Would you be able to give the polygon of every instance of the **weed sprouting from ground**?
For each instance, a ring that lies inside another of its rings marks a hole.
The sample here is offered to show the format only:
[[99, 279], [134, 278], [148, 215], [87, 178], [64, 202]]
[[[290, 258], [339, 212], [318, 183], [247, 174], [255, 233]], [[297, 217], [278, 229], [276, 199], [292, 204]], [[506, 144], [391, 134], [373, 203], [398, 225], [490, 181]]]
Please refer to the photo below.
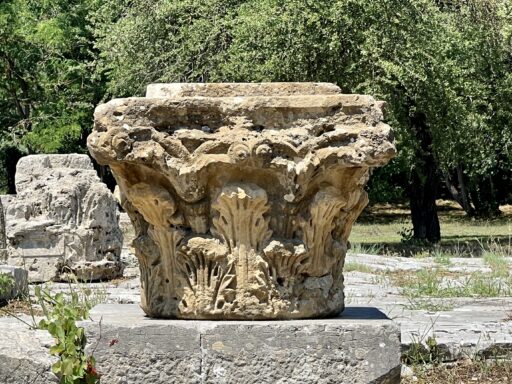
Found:
[[89, 316], [89, 311], [92, 307], [92, 303], [89, 299], [90, 292], [73, 289], [70, 284], [70, 289], [66, 296], [63, 292], [54, 294], [46, 287], [36, 287], [35, 296], [42, 308], [45, 317], [38, 324], [39, 328], [47, 330], [55, 339], [55, 344], [50, 349], [50, 354], [60, 357], [58, 361], [52, 365], [52, 370], [60, 379], [60, 384], [73, 384], [77, 383], [92, 384], [99, 383], [99, 375], [96, 371], [94, 357], [85, 353], [86, 339], [84, 328], [77, 326], [77, 321], [83, 320]]
[[386, 276], [392, 284], [401, 288], [403, 293], [409, 300], [408, 309], [419, 309], [435, 311], [451, 309], [452, 304], [439, 299], [445, 299], [463, 297], [501, 297], [512, 296], [512, 275], [508, 258], [499, 252], [484, 251], [483, 258], [491, 272], [478, 271], [470, 273], [466, 272], [453, 272], [448, 269], [452, 264], [450, 260], [446, 260], [444, 255], [434, 259], [438, 266], [416, 271], [401, 271], [387, 272]]
[[450, 266], [452, 265], [451, 256], [448, 254], [443, 252], [437, 251], [435, 251], [433, 256], [435, 263], [436, 263], [443, 266]]
[[[60, 359], [52, 365], [52, 370], [59, 378], [59, 383], [64, 384], [95, 384], [99, 383], [99, 375], [95, 368], [95, 361], [93, 356], [86, 353], [86, 338], [84, 329], [78, 326], [77, 322], [86, 319], [90, 310], [94, 305], [106, 302], [108, 294], [104, 286], [94, 286], [80, 283], [74, 278], [74, 284], [69, 283], [67, 289], [55, 293], [51, 284], [39, 285], [35, 287], [33, 296], [26, 296], [23, 301], [18, 300], [18, 305], [4, 308], [0, 308], [4, 313], [21, 321], [31, 328], [37, 328], [46, 330], [54, 337], [55, 343], [50, 349], [50, 353]], [[20, 308], [32, 317], [31, 323], [13, 312]], [[37, 320], [37, 316], [42, 316], [41, 320]]]
[[420, 334], [411, 334], [412, 342], [407, 347], [403, 353], [401, 358], [402, 362], [409, 365], [428, 364], [438, 364], [442, 362], [445, 356], [443, 351], [439, 347], [435, 334], [435, 325], [437, 318], [435, 319], [431, 319], [431, 325]]
[[510, 273], [509, 268], [509, 263], [504, 254], [500, 252], [492, 251], [485, 251], [483, 254], [483, 258], [485, 262], [491, 269], [492, 273], [495, 277], [504, 278], [508, 278]]
[[1, 296], [11, 290], [13, 285], [14, 285], [14, 281], [13, 277], [9, 274], [0, 273], [0, 296]]
[[475, 272], [469, 275], [461, 273], [450, 273], [441, 268], [431, 268], [412, 272], [394, 272], [388, 273], [388, 277], [390, 278], [394, 285], [401, 287], [405, 296], [411, 299], [430, 297], [435, 298], [478, 297], [493, 297], [512, 296], [512, 278], [509, 273], [505, 276], [498, 276], [493, 273]]

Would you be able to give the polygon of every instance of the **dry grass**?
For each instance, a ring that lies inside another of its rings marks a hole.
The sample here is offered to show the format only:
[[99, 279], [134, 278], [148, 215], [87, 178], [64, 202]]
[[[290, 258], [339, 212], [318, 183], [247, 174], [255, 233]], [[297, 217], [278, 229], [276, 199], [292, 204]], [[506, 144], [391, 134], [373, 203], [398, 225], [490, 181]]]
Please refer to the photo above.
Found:
[[31, 315], [31, 309], [34, 316], [42, 316], [43, 313], [39, 306], [33, 304], [31, 305], [28, 300], [20, 299], [16, 299], [8, 302], [6, 305], [2, 306], [0, 304], [0, 317], [11, 316], [13, 315], [11, 314], [18, 315], [22, 314], [27, 315]]
[[405, 377], [401, 380], [403, 384], [470, 384], [476, 383], [483, 384], [505, 384], [512, 383], [512, 361], [493, 361], [487, 362], [467, 360], [463, 360], [455, 363], [429, 366], [413, 366], [414, 377]]

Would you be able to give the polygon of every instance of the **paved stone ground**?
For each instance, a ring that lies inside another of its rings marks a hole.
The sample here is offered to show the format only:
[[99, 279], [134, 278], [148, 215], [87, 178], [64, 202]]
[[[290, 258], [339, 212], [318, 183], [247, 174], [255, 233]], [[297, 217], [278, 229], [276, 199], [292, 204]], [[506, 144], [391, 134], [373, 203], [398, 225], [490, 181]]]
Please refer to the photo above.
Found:
[[[401, 294], [401, 289], [395, 286], [378, 271], [408, 271], [413, 273], [419, 270], [437, 266], [435, 260], [430, 258], [416, 259], [358, 254], [347, 256], [347, 264], [369, 267], [367, 272], [354, 271], [346, 273], [345, 287], [347, 307], [376, 307], [400, 325], [403, 352], [413, 343], [426, 343], [429, 336], [435, 339], [445, 361], [481, 355], [491, 357], [512, 352], [512, 297], [492, 298], [463, 298], [435, 299], [443, 305], [448, 301], [452, 310], [434, 311], [411, 309], [411, 303], [408, 298]], [[49, 367], [50, 360], [41, 354], [48, 349], [49, 340], [38, 331], [31, 331], [17, 320], [10, 318], [0, 318], [0, 359], [6, 368], [5, 360], [9, 362], [11, 369], [21, 366], [31, 360], [35, 363], [34, 374], [39, 375], [44, 371], [43, 367]], [[126, 269], [124, 278], [112, 282], [88, 284], [97, 300], [109, 303], [118, 303], [135, 304], [139, 302], [140, 284], [138, 278], [138, 269], [132, 266]], [[442, 267], [449, 272], [491, 272], [482, 259], [452, 259], [449, 266]], [[58, 291], [70, 289], [68, 284], [53, 283], [52, 289]], [[125, 248], [125, 257], [130, 260], [129, 248]], [[30, 360], [23, 359], [21, 355], [28, 355]], [[41, 382], [50, 382], [48, 376]]]
[[[346, 274], [345, 289], [347, 300], [347, 306], [362, 305], [375, 306], [401, 325], [402, 343], [405, 350], [411, 343], [425, 343], [429, 337], [434, 338], [447, 361], [481, 355], [491, 357], [512, 351], [512, 297], [490, 298], [465, 298], [431, 299], [441, 304], [449, 303], [452, 309], [443, 311], [413, 310], [409, 299], [402, 295], [400, 288], [381, 278], [376, 278], [376, 274], [353, 271]], [[373, 270], [390, 271], [416, 271], [422, 269], [436, 267], [436, 263], [432, 258], [416, 259], [368, 255], [349, 255], [346, 261], [366, 266]], [[442, 268], [451, 272], [490, 272], [490, 268], [481, 259], [451, 258], [451, 265]]]
[[[347, 307], [375, 307], [400, 324], [402, 344], [405, 351], [411, 343], [426, 343], [429, 337], [434, 338], [447, 361], [480, 355], [494, 356], [505, 351], [512, 351], [512, 297], [490, 298], [465, 298], [431, 299], [441, 304], [449, 304], [452, 310], [434, 311], [411, 309], [411, 303], [408, 298], [401, 294], [401, 289], [397, 287], [377, 273], [353, 271], [346, 273], [345, 287]], [[139, 303], [140, 284], [137, 275], [137, 268], [126, 268], [125, 279], [112, 282], [90, 284], [100, 301], [105, 298], [108, 303]], [[347, 263], [355, 263], [366, 266], [375, 271], [414, 271], [437, 266], [433, 258], [415, 259], [360, 254], [347, 256]], [[444, 267], [447, 271], [472, 273], [477, 271], [484, 272], [491, 271], [481, 259], [451, 258], [451, 266]], [[53, 284], [53, 290], [68, 290], [68, 284]]]

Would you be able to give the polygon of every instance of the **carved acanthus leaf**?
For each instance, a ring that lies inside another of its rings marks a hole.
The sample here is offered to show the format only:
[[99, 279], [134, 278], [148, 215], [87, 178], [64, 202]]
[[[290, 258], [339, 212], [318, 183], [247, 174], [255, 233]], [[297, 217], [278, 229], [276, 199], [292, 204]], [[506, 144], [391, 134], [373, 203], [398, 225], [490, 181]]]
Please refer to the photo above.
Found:
[[217, 216], [213, 218], [214, 234], [225, 242], [235, 260], [237, 280], [237, 287], [241, 289], [241, 293], [245, 289], [253, 290], [269, 285], [263, 278], [265, 274], [262, 265], [263, 260], [259, 254], [272, 235], [272, 231], [269, 228], [269, 219], [263, 216], [268, 211], [267, 196], [265, 190], [253, 184], [242, 183], [237, 185], [230, 184], [223, 188], [216, 201], [212, 204], [212, 208], [218, 212]]
[[270, 242], [268, 246], [264, 250], [265, 257], [268, 261], [269, 277], [276, 283], [281, 284], [286, 281], [294, 279], [306, 270], [310, 263], [310, 258], [303, 245], [295, 245], [291, 243], [283, 243], [275, 240]]
[[310, 207], [310, 217], [302, 222], [303, 241], [306, 246], [312, 262], [308, 268], [308, 273], [313, 276], [321, 276], [328, 273], [334, 262], [330, 250], [333, 241], [332, 232], [335, 227], [335, 219], [347, 202], [335, 187], [327, 187], [317, 192], [312, 201]]
[[249, 249], [261, 250], [271, 236], [272, 232], [269, 228], [269, 219], [263, 216], [268, 210], [267, 195], [264, 189], [252, 184], [241, 184], [237, 185], [231, 184], [223, 188], [216, 201], [212, 204], [212, 208], [218, 212], [217, 216], [213, 218], [214, 234], [224, 240], [231, 250], [237, 247], [243, 246]]
[[144, 219], [155, 227], [167, 227], [176, 221], [176, 219], [172, 217], [175, 215], [177, 207], [174, 199], [166, 189], [158, 185], [151, 185], [144, 183], [137, 183], [126, 189], [125, 194], [135, 208], [143, 215]]
[[[228, 251], [226, 247], [216, 239], [199, 237], [189, 238], [186, 243], [182, 244], [177, 254], [177, 265], [180, 279], [184, 285], [184, 289], [189, 291], [188, 297], [185, 297], [182, 301], [182, 305], [186, 308], [190, 305], [196, 306], [199, 304], [209, 306], [216, 308], [223, 305], [225, 301], [225, 292], [231, 283], [235, 278], [233, 264], [228, 262], [227, 257]], [[191, 298], [195, 302], [187, 303]]]

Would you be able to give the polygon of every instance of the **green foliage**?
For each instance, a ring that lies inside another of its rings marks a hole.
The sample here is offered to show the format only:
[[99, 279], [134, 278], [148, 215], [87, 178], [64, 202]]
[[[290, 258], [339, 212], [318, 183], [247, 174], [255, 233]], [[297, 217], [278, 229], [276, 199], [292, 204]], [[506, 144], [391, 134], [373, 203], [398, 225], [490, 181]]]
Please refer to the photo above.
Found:
[[373, 173], [366, 188], [369, 195], [369, 200], [373, 203], [398, 203], [407, 200], [407, 189], [406, 189], [408, 182], [406, 175], [407, 166], [404, 157], [400, 156], [392, 160], [384, 167], [376, 169]]
[[35, 296], [43, 311], [45, 318], [38, 323], [39, 328], [47, 330], [56, 340], [56, 344], [50, 348], [50, 353], [59, 357], [59, 361], [53, 364], [52, 370], [60, 379], [60, 384], [92, 384], [99, 383], [99, 375], [95, 369], [95, 361], [93, 356], [87, 355], [85, 351], [86, 343], [86, 336], [83, 328], [77, 326], [76, 322], [87, 318], [93, 303], [89, 298], [91, 291], [74, 289], [71, 285], [69, 294], [60, 293], [52, 294], [48, 287], [42, 288], [38, 285], [35, 289]]
[[407, 350], [403, 353], [401, 358], [403, 363], [414, 366], [419, 365], [434, 364], [438, 364], [442, 363], [445, 353], [438, 345], [436, 338], [429, 335], [424, 342], [419, 342], [415, 340], [408, 346]]
[[8, 170], [8, 175], [0, 175], [0, 189], [12, 191], [13, 185], [9, 181], [13, 167], [3, 159], [9, 157], [4, 151], [15, 149], [18, 154], [14, 160], [24, 154], [41, 152], [50, 153], [83, 152], [85, 148], [85, 138], [92, 125], [92, 111], [103, 93], [102, 80], [94, 75], [95, 59], [92, 34], [89, 16], [93, 9], [93, 0], [48, 0], [44, 1], [26, 0], [7, 0], [0, 3], [0, 111], [0, 160]]
[[5, 293], [10, 291], [13, 287], [14, 281], [13, 277], [9, 274], [4, 274], [0, 273], [0, 296]]
[[[498, 204], [512, 201], [512, 78], [512, 6], [509, 0], [454, 0], [449, 2], [429, 0], [391, 0], [370, 2], [363, 0], [304, 1], [300, 0], [101, 0], [7, 0], [0, 3], [0, 178], [0, 189], [13, 191], [13, 171], [18, 156], [35, 152], [82, 152], [92, 121], [92, 109], [103, 98], [142, 95], [147, 84], [153, 82], [284, 81], [324, 81], [337, 83], [346, 92], [371, 94], [388, 102], [387, 119], [396, 132], [399, 155], [389, 166], [375, 172], [369, 186], [371, 201], [400, 201], [412, 193], [411, 185], [442, 182], [470, 215], [490, 216], [498, 214]], [[426, 172], [426, 156], [432, 154], [437, 171], [433, 174]], [[419, 132], [411, 122], [420, 115], [425, 118], [424, 133]]]

